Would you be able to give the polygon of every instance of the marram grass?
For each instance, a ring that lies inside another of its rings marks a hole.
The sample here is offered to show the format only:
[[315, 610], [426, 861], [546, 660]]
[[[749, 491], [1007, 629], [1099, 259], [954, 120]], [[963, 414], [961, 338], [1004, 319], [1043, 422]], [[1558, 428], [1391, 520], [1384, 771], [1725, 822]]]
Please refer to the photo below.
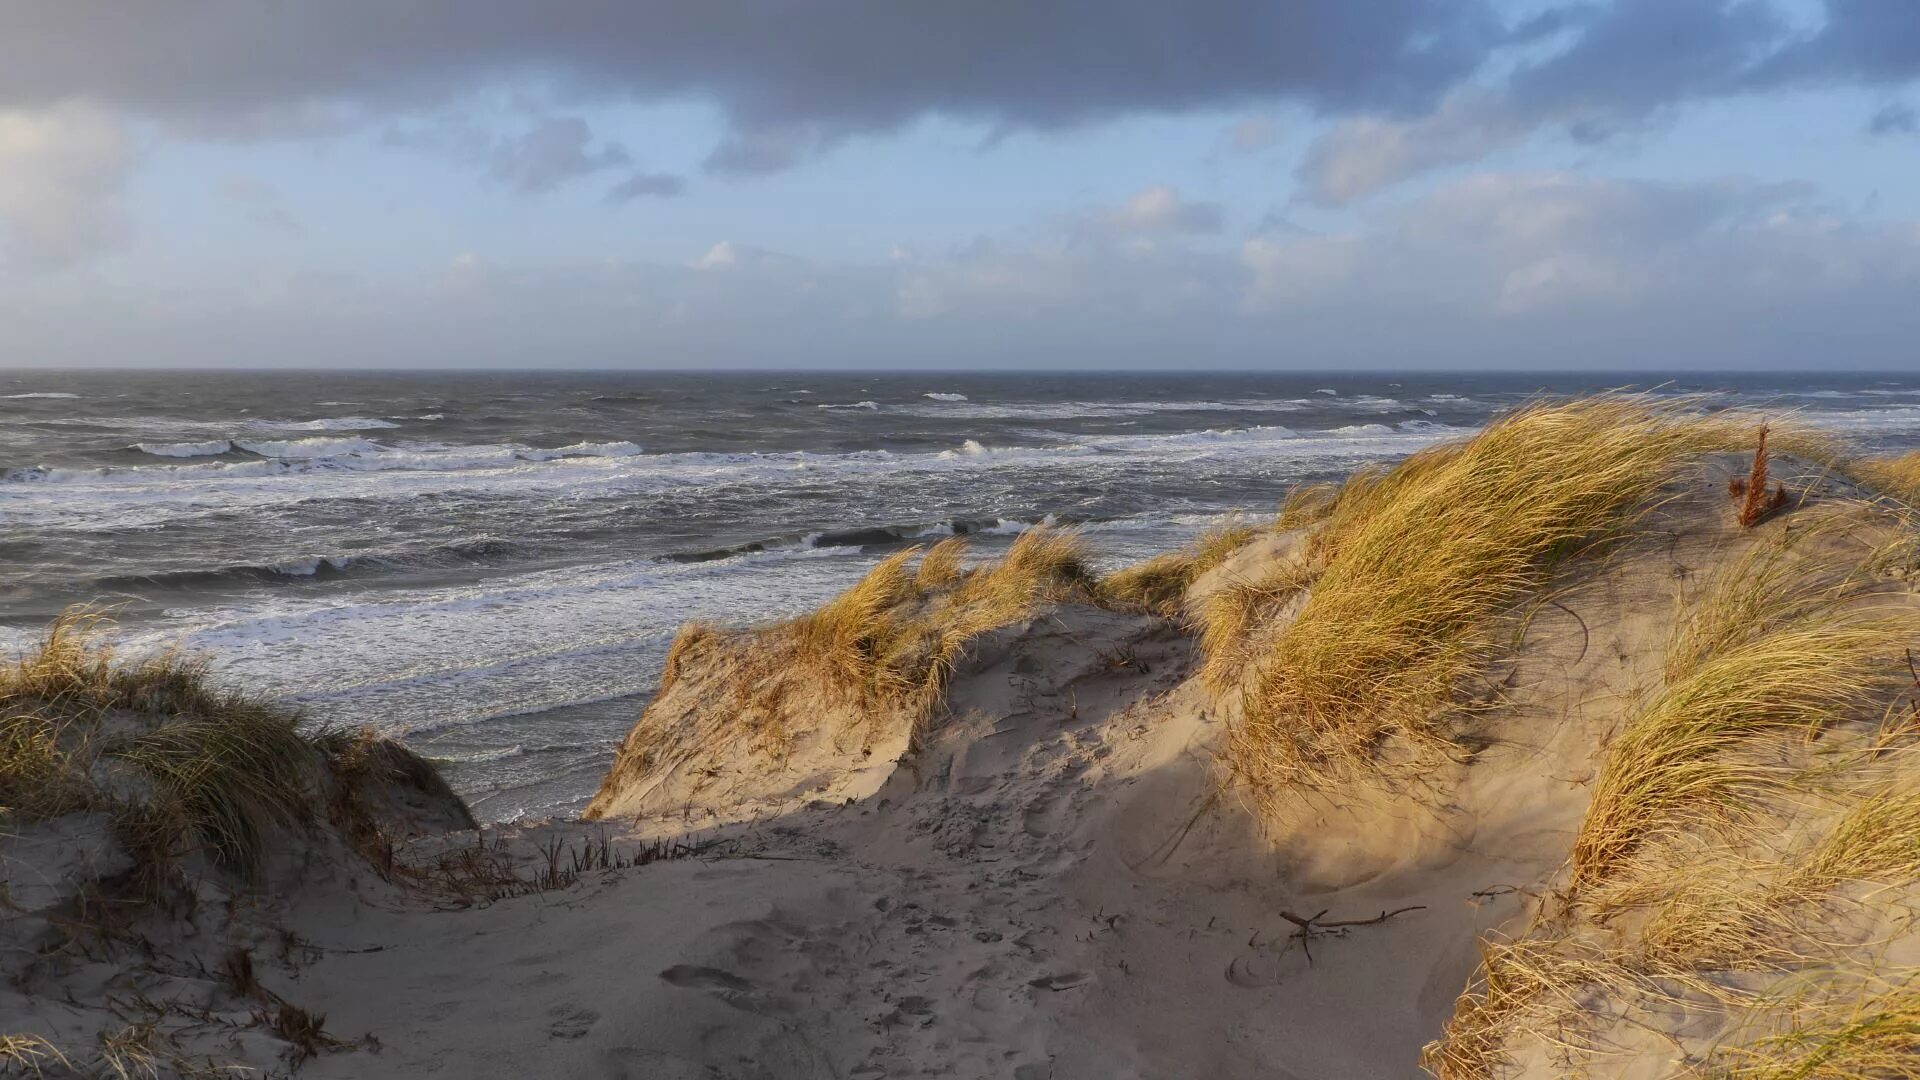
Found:
[[1231, 520], [1206, 531], [1184, 548], [1163, 554], [1111, 574], [1100, 583], [1101, 592], [1112, 602], [1149, 611], [1171, 618], [1184, 612], [1186, 591], [1198, 578], [1219, 566], [1257, 535], [1257, 530], [1237, 520]]
[[1389, 470], [1362, 471], [1329, 505], [1314, 510], [1320, 521], [1307, 546], [1309, 561], [1321, 569], [1298, 616], [1258, 661], [1259, 675], [1246, 697], [1244, 718], [1230, 729], [1227, 762], [1263, 806], [1294, 785], [1314, 785], [1377, 766], [1376, 749], [1389, 737], [1401, 737], [1416, 749], [1440, 748], [1448, 735], [1439, 715], [1464, 679], [1499, 648], [1501, 615], [1518, 607], [1547, 583], [1559, 562], [1622, 530], [1703, 452], [1740, 446], [1758, 429], [1745, 416], [1691, 414], [1685, 406], [1628, 395], [1608, 395], [1565, 403], [1532, 405], [1501, 419], [1468, 440], [1428, 448]]

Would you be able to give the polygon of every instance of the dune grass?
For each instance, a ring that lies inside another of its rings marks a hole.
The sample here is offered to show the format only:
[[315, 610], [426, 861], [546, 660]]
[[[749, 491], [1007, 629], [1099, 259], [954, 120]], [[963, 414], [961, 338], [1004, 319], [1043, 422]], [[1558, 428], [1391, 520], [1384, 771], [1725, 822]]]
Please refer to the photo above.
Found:
[[[1671, 635], [1664, 679], [1608, 747], [1551, 916], [1520, 941], [1488, 945], [1481, 975], [1427, 1055], [1428, 1067], [1449, 1080], [1492, 1076], [1516, 1033], [1570, 1047], [1592, 1021], [1594, 1001], [1673, 1000], [1677, 989], [1745, 1008], [1715, 972], [1785, 972], [1833, 964], [1834, 943], [1808, 936], [1805, 924], [1851, 881], [1910, 886], [1920, 881], [1920, 790], [1897, 761], [1881, 762], [1881, 741], [1863, 737], [1828, 748], [1828, 734], [1842, 728], [1865, 735], [1913, 688], [1904, 650], [1920, 640], [1920, 610], [1878, 586], [1878, 570], [1899, 559], [1910, 535], [1850, 554], [1845, 516], [1785, 533], [1730, 561], [1689, 600]], [[1872, 1076], [1876, 1072], [1732, 1073], [1728, 1076]]]
[[1851, 1000], [1811, 1000], [1797, 1006], [1789, 1030], [1759, 1040], [1751, 1046], [1722, 1050], [1702, 1073], [1713, 1080], [1890, 1080], [1914, 1076], [1920, 1065], [1920, 977], [1909, 971], [1895, 980], [1869, 980]]
[[1392, 469], [1358, 473], [1325, 511], [1309, 543], [1309, 561], [1321, 568], [1299, 615], [1261, 659], [1257, 684], [1247, 693], [1244, 719], [1230, 730], [1227, 760], [1261, 804], [1292, 785], [1320, 785], [1343, 774], [1377, 768], [1376, 748], [1390, 736], [1402, 736], [1415, 750], [1442, 748], [1448, 735], [1438, 714], [1467, 675], [1500, 649], [1500, 619], [1544, 587], [1560, 563], [1621, 532], [1699, 453], [1738, 445], [1752, 430], [1744, 417], [1699, 415], [1633, 395], [1608, 395], [1565, 403], [1533, 405], [1509, 415], [1466, 441], [1425, 449]]
[[1312, 581], [1312, 571], [1301, 561], [1276, 561], [1251, 579], [1228, 581], [1201, 600], [1193, 618], [1199, 630], [1203, 660], [1201, 678], [1218, 693], [1237, 686], [1249, 664], [1253, 661], [1261, 645], [1260, 632]]
[[[723, 708], [702, 701], [690, 729], [642, 721], [631, 733], [614, 771], [631, 780], [726, 746], [777, 759], [786, 758], [802, 733], [824, 731], [837, 739], [856, 735], [866, 739], [902, 721], [914, 738], [939, 707], [955, 665], [974, 638], [1031, 615], [1044, 601], [1099, 599], [1098, 580], [1088, 567], [1084, 542], [1072, 531], [1041, 527], [1020, 534], [996, 564], [967, 568], [967, 541], [956, 536], [925, 550], [917, 546], [895, 553], [872, 568], [860, 581], [810, 614], [766, 626], [727, 630], [698, 623], [684, 628], [669, 652], [657, 707], [698, 659], [714, 683], [706, 689]], [[601, 792], [615, 782], [611, 773]]]
[[257, 698], [215, 687], [201, 664], [170, 651], [128, 661], [116, 655], [102, 614], [77, 608], [58, 617], [36, 649], [0, 667], [0, 803], [14, 819], [31, 822], [86, 808], [111, 812], [136, 853], [155, 859], [172, 855], [176, 835], [187, 834], [220, 864], [248, 875], [259, 870], [265, 832], [311, 820], [313, 749], [297, 730], [299, 716]]
[[1112, 602], [1172, 618], [1183, 614], [1186, 590], [1200, 577], [1220, 565], [1259, 533], [1255, 528], [1233, 519], [1207, 530], [1184, 548], [1163, 554], [1110, 574], [1100, 584], [1100, 591]]
[[1848, 471], [1859, 480], [1911, 505], [1920, 506], [1920, 451], [1913, 451], [1900, 455], [1864, 458], [1851, 462]]

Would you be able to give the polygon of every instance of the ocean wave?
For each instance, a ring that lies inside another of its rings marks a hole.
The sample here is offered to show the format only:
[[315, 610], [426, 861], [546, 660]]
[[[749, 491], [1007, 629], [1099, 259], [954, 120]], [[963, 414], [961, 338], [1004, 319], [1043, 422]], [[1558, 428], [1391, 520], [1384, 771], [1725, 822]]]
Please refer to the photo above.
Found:
[[81, 395], [65, 392], [30, 392], [6, 395], [0, 395], [0, 399], [20, 400], [25, 399], [77, 399]]
[[903, 405], [889, 409], [913, 415], [945, 419], [1016, 420], [1047, 420], [1130, 417], [1166, 413], [1197, 412], [1294, 412], [1313, 404], [1301, 399], [1243, 399], [1227, 401], [1068, 401], [1045, 403], [987, 403], [953, 402], [936, 405]]
[[305, 459], [330, 458], [352, 455], [381, 453], [386, 448], [371, 440], [351, 437], [311, 437], [293, 440], [234, 441], [233, 445], [239, 449], [265, 457]]
[[362, 417], [345, 417], [341, 418], [324, 418], [307, 421], [293, 421], [262, 419], [248, 421], [246, 427], [259, 430], [294, 431], [347, 431], [398, 428], [398, 424], [382, 419]]
[[578, 443], [553, 449], [541, 450], [520, 450], [516, 452], [521, 459], [533, 461], [544, 461], [570, 457], [601, 457], [614, 458], [636, 456], [644, 452], [642, 447], [630, 441], [616, 441], [597, 443]]
[[230, 452], [233, 448], [231, 441], [222, 439], [199, 442], [159, 443], [134, 443], [132, 449], [152, 456], [178, 458], [213, 456]]
[[[822, 409], [859, 409], [873, 411], [879, 410], [880, 406], [875, 400], [863, 400], [858, 402], [847, 404], [822, 403], [814, 407]], [[804, 394], [807, 391], [795, 391]]]
[[200, 588], [338, 575], [352, 571], [384, 571], [456, 565], [500, 558], [522, 550], [519, 544], [492, 538], [478, 538], [417, 548], [302, 557], [269, 562], [159, 571], [149, 574], [115, 575], [94, 579], [92, 586], [109, 590], [135, 587]]
[[944, 402], [964, 402], [969, 400], [966, 394], [939, 392], [929, 392], [921, 395], [928, 399]]

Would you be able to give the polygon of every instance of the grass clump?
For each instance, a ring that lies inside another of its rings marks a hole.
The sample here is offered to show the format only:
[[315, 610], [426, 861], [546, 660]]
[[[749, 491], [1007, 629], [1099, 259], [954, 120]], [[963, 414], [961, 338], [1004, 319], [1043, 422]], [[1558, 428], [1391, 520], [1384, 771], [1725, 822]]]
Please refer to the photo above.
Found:
[[1890, 1080], [1913, 1076], [1920, 1067], [1920, 983], [1911, 973], [1891, 985], [1865, 985], [1852, 1001], [1811, 1002], [1799, 1008], [1789, 1029], [1748, 1046], [1721, 1051], [1705, 1074], [1715, 1080]]
[[647, 714], [652, 717], [696, 661], [716, 684], [681, 722], [643, 719], [631, 734], [601, 792], [722, 747], [738, 747], [778, 759], [786, 756], [802, 733], [833, 728], [834, 737], [854, 735], [869, 739], [898, 720], [915, 732], [939, 706], [954, 667], [972, 639], [1030, 615], [1044, 601], [1097, 600], [1098, 582], [1088, 567], [1085, 545], [1076, 533], [1042, 526], [1020, 534], [997, 564], [966, 568], [967, 541], [953, 537], [928, 550], [912, 547], [882, 560], [860, 581], [813, 612], [774, 625], [735, 631], [689, 624], [670, 649], [662, 690]]
[[[1530, 934], [1518, 941], [1487, 945], [1477, 986], [1463, 996], [1442, 1038], [1427, 1049], [1428, 1067], [1450, 1080], [1493, 1076], [1515, 1037], [1541, 1038], [1565, 1055], [1601, 1053], [1592, 1029], [1597, 1018], [1710, 1001], [1778, 1031], [1785, 1005], [1734, 989], [1825, 967], [1844, 974], [1856, 960], [1821, 919], [1852, 881], [1909, 889], [1920, 882], [1920, 790], [1873, 730], [1886, 728], [1914, 686], [1904, 650], [1920, 637], [1920, 613], [1897, 587], [1880, 588], [1878, 573], [1912, 538], [1899, 535], [1857, 559], [1848, 556], [1842, 517], [1763, 543], [1727, 563], [1691, 600], [1671, 635], [1663, 685], [1648, 695], [1607, 750], [1561, 887]], [[1767, 1055], [1742, 1057], [1738, 1069], [1708, 1075], [1862, 1077], [1913, 1073], [1826, 1071], [1815, 1059], [1881, 1023], [1854, 1030], [1851, 1019], [1791, 1044], [1776, 1039], [1757, 1044], [1767, 1052], [1820, 1045], [1802, 1062], [1810, 1071], [1753, 1071]], [[1870, 919], [1872, 900], [1855, 900]]]
[[1920, 505], [1920, 449], [1900, 455], [1866, 458], [1853, 461], [1847, 471], [1862, 481], [1910, 505]]
[[1390, 470], [1359, 473], [1325, 512], [1307, 551], [1319, 571], [1304, 608], [1261, 659], [1258, 682], [1247, 694], [1244, 719], [1229, 732], [1228, 762], [1263, 804], [1287, 786], [1377, 767], [1374, 751], [1389, 736], [1406, 736], [1414, 746], [1436, 747], [1446, 736], [1435, 716], [1468, 674], [1499, 648], [1499, 618], [1539, 590], [1562, 561], [1615, 534], [1653, 501], [1697, 454], [1731, 444], [1738, 426], [1729, 418], [1699, 416], [1637, 396], [1611, 395], [1565, 403], [1535, 405], [1510, 414], [1467, 441], [1428, 448]]
[[1108, 575], [1101, 583], [1101, 592], [1113, 602], [1170, 618], [1178, 616], [1183, 610], [1186, 591], [1198, 578], [1219, 566], [1257, 535], [1257, 530], [1235, 519], [1206, 530], [1185, 548], [1163, 554]]
[[[106, 811], [145, 872], [162, 870], [185, 851], [196, 849], [227, 870], [255, 878], [263, 867], [267, 834], [312, 822], [331, 755], [300, 733], [300, 715], [256, 696], [219, 687], [209, 677], [204, 663], [171, 651], [129, 659], [117, 655], [101, 613], [75, 608], [57, 617], [38, 646], [0, 668], [0, 816], [25, 824], [84, 810]], [[436, 776], [434, 791], [457, 803]]]

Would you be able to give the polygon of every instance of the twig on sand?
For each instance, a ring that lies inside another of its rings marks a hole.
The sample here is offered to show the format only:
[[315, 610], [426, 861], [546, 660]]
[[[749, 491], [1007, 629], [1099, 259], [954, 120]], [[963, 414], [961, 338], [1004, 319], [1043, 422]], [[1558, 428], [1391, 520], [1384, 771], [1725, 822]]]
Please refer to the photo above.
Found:
[[1324, 936], [1344, 937], [1355, 927], [1381, 924], [1399, 915], [1418, 910], [1424, 910], [1427, 905], [1412, 905], [1388, 911], [1384, 910], [1376, 917], [1365, 919], [1335, 920], [1321, 921], [1327, 913], [1326, 908], [1310, 917], [1304, 917], [1283, 909], [1279, 914], [1298, 928], [1289, 937], [1300, 941], [1310, 967], [1313, 962], [1310, 949], [1311, 939]]

